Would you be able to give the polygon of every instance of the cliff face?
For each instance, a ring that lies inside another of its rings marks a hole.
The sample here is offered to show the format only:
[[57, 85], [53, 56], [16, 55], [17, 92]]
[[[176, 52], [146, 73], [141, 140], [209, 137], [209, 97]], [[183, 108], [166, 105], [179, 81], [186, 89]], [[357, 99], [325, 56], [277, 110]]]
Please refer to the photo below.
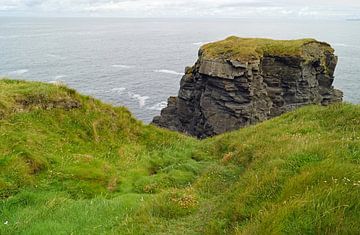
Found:
[[334, 54], [334, 50], [327, 44], [310, 39], [287, 41], [279, 41], [264, 39], [247, 39], [231, 37], [225, 40], [205, 45], [199, 51], [199, 58], [193, 67], [186, 69], [186, 73], [181, 81], [178, 97], [170, 97], [166, 108], [161, 111], [161, 116], [155, 117], [153, 123], [158, 126], [185, 133], [201, 138], [207, 137], [219, 134], [263, 121], [299, 107], [310, 104], [318, 104], [327, 105], [331, 103], [342, 101], [342, 92], [334, 89], [332, 85], [334, 78], [334, 72], [337, 62], [337, 58]]

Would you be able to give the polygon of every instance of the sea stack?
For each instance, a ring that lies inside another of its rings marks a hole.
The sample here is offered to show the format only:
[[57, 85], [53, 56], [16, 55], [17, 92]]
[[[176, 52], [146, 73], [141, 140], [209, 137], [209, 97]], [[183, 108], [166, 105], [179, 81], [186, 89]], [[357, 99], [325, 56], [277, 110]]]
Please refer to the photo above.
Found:
[[154, 118], [153, 123], [158, 126], [185, 133], [200, 138], [204, 138], [234, 130], [272, 118], [299, 107], [310, 104], [327, 105], [336, 102], [341, 102], [343, 94], [332, 86], [334, 79], [334, 72], [337, 62], [337, 58], [334, 54], [334, 50], [329, 44], [312, 39], [290, 40], [279, 40], [248, 38], [241, 38], [232, 36], [222, 41], [206, 44], [200, 48], [198, 61], [191, 67], [186, 68], [185, 74], [181, 80], [178, 96], [169, 98], [167, 107], [162, 110], [160, 116]]

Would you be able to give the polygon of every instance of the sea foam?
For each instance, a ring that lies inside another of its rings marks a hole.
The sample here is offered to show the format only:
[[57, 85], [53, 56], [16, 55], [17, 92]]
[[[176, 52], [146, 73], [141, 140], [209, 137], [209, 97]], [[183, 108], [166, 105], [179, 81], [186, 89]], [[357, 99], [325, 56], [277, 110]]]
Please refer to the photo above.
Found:
[[125, 69], [129, 69], [134, 68], [134, 66], [128, 65], [119, 64], [115, 64], [111, 66], [115, 68]]
[[163, 73], [177, 75], [184, 75], [184, 73], [180, 73], [172, 70], [162, 69], [160, 70], [154, 70], [154, 72], [159, 73]]
[[46, 54], [46, 56], [53, 58], [63, 60], [67, 58], [65, 57], [60, 55], [54, 54], [48, 53], [50, 54]]
[[132, 92], [128, 92], [129, 97], [132, 99], [134, 99], [138, 101], [140, 109], [141, 108], [143, 108], [146, 104], [146, 100], [147, 100], [151, 97], [146, 96], [142, 96], [138, 94]]
[[59, 80], [59, 79], [67, 77], [66, 75], [58, 75], [54, 77], [55, 80]]
[[118, 87], [120, 88], [115, 88], [111, 89], [112, 92], [116, 92], [120, 94], [125, 93], [123, 92], [127, 89], [123, 87]]
[[167, 106], [167, 102], [166, 101], [162, 101], [162, 102], [156, 104], [147, 108], [147, 109], [151, 110], [155, 110], [160, 111]]
[[28, 72], [30, 70], [26, 69], [22, 69], [18, 70], [12, 71], [7, 74], [10, 76], [17, 76], [22, 75]]

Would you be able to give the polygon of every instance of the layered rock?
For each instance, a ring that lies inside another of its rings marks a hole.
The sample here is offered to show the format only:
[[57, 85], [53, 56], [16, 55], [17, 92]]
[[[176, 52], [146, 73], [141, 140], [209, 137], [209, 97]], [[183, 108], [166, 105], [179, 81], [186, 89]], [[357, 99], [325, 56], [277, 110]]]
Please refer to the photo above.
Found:
[[337, 62], [337, 58], [334, 54], [334, 50], [328, 44], [311, 39], [283, 41], [266, 39], [249, 39], [230, 37], [222, 41], [208, 44], [199, 49], [199, 58], [193, 67], [187, 68], [181, 82], [178, 96], [169, 98], [167, 107], [162, 110], [160, 116], [154, 118], [153, 124], [201, 138], [212, 136], [260, 122], [279, 115], [298, 107], [311, 104], [327, 105], [331, 103], [342, 101], [342, 92], [333, 88], [334, 72]]

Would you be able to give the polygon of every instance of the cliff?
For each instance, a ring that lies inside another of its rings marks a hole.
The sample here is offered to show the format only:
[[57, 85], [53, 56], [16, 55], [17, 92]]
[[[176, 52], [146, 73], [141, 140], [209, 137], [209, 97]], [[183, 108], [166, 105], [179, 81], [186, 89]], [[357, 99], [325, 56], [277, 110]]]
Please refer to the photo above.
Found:
[[334, 54], [334, 50], [327, 43], [319, 42], [313, 39], [293, 40], [280, 40], [239, 38], [234, 36], [221, 41], [205, 45], [199, 49], [199, 58], [193, 67], [186, 69], [186, 73], [181, 80], [178, 97], [169, 97], [168, 106], [161, 111], [161, 116], [155, 117], [153, 123], [158, 126], [186, 133], [199, 138], [203, 138], [238, 129], [248, 125], [257, 123], [282, 114], [301, 106], [312, 104], [327, 105], [331, 103], [342, 101], [342, 92], [334, 89], [332, 85], [334, 78], [334, 72], [337, 62], [337, 58]]

